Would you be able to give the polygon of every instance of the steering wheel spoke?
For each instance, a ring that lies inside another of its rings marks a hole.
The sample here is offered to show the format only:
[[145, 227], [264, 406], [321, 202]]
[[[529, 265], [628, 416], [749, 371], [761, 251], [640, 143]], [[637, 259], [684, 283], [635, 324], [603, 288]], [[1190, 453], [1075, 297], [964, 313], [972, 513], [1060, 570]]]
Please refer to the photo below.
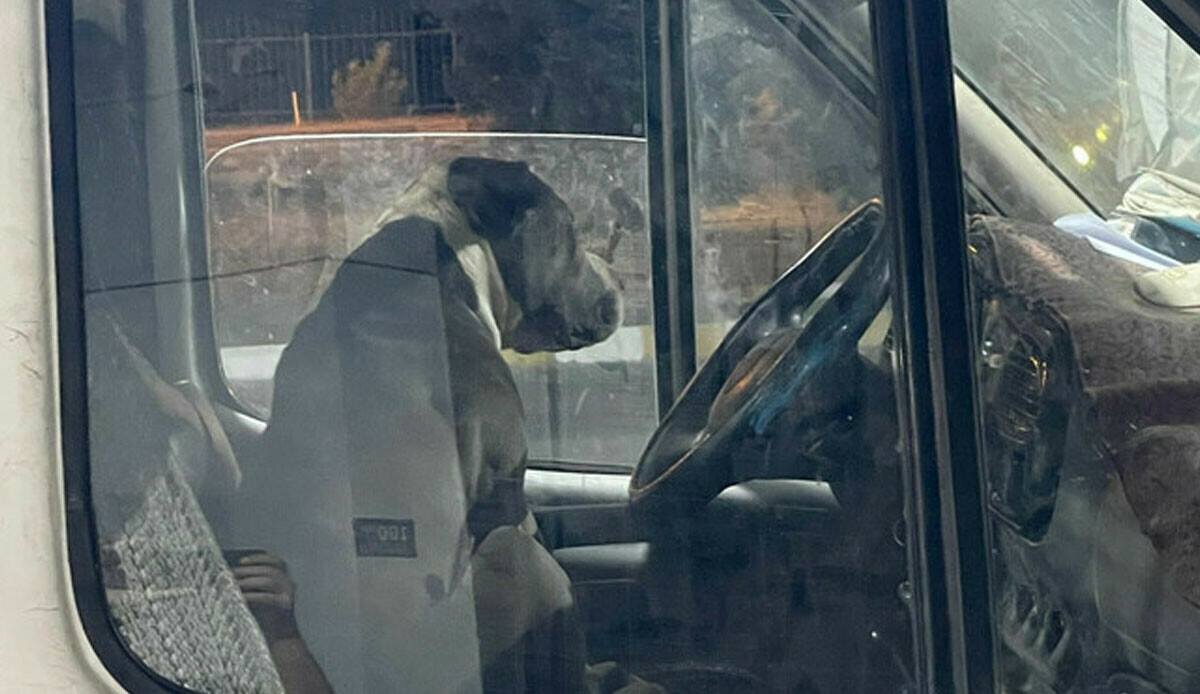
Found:
[[630, 483], [630, 499], [639, 513], [687, 513], [707, 503], [741, 474], [754, 469], [741, 458], [765, 446], [753, 446], [754, 440], [769, 436], [783, 412], [795, 413], [790, 422], [817, 422], [828, 420], [838, 404], [821, 402], [822, 382], [837, 377], [845, 362], [888, 298], [890, 257], [880, 201], [874, 199], [856, 209], [766, 291], [732, 329], [681, 395], [645, 449]]

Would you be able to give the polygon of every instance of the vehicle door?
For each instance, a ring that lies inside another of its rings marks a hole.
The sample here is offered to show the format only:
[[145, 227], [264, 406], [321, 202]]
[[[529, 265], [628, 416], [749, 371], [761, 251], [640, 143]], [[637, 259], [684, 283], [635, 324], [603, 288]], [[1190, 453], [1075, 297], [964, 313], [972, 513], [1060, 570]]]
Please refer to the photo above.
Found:
[[[450, 37], [444, 28], [375, 26], [367, 36], [393, 48], [337, 54], [339, 44], [366, 45], [360, 32], [256, 35], [249, 20], [200, 33], [201, 6], [97, 8], [75, 15], [74, 150], [67, 149], [81, 218], [61, 231], [64, 320], [93, 329], [110, 321], [170, 389], [198, 391], [203, 431], [222, 431], [240, 464], [256, 465], [277, 356], [348, 253], [373, 231], [377, 210], [435, 163], [463, 154], [523, 159], [571, 206], [589, 247], [606, 256], [622, 281], [628, 321], [607, 341], [582, 351], [505, 356], [523, 402], [529, 461], [525, 490], [548, 548], [571, 581], [592, 664], [605, 661], [673, 691], [835, 691], [944, 690], [987, 667], [964, 637], [978, 624], [964, 601], [986, 594], [986, 580], [962, 568], [984, 558], [978, 480], [972, 477], [972, 397], [945, 408], [951, 386], [970, 388], [969, 333], [951, 331], [968, 306], [941, 285], [963, 288], [966, 250], [944, 7], [879, 6], [866, 55], [880, 67], [873, 79], [820, 51], [838, 49], [836, 35], [797, 40], [828, 28], [803, 6], [697, 0], [620, 6], [619, 16], [562, 14], [559, 27], [615, 32], [624, 72], [578, 80], [585, 98], [620, 85], [613, 112], [571, 106], [554, 52], [572, 49], [569, 32], [549, 32], [538, 50], [543, 100], [508, 114], [516, 67], [486, 50], [496, 38]], [[188, 517], [196, 535], [172, 557], [203, 558], [216, 586], [231, 587], [214, 551], [262, 549], [284, 555], [295, 581], [298, 630], [337, 691], [479, 688], [472, 586], [453, 554], [467, 512], [449, 433], [415, 418], [398, 423], [423, 443], [421, 484], [406, 466], [352, 469], [334, 461], [312, 488], [275, 471], [279, 484], [318, 493], [293, 497], [261, 484], [247, 516], [247, 490], [196, 483]], [[98, 375], [124, 377], [96, 339], [84, 353], [79, 329], [61, 351], [80, 356], [81, 367], [64, 386], [64, 406], [79, 414], [67, 435], [90, 441], [69, 464], [73, 568], [90, 638], [123, 684], [136, 691], [195, 685], [195, 661], [211, 666], [210, 654], [138, 630], [167, 614], [136, 606], [179, 594], [189, 572], [173, 566], [166, 585], [134, 585], [100, 561], [114, 544], [137, 556], [126, 536], [135, 527], [161, 540], [138, 516], [158, 473], [114, 453], [129, 432], [150, 426], [95, 398], [89, 420], [86, 383]], [[462, 51], [499, 77], [462, 88], [483, 90], [485, 109], [413, 119], [445, 107], [449, 87], [421, 70], [436, 50]], [[442, 132], [482, 119], [520, 118], [558, 103], [567, 132]], [[436, 269], [418, 252], [404, 268], [412, 294], [436, 295]], [[435, 375], [443, 369], [437, 314], [423, 315], [419, 331], [433, 346], [416, 370]], [[371, 90], [391, 111], [355, 102], [353, 85]], [[446, 386], [435, 379], [421, 394], [445, 406]], [[326, 102], [335, 133], [318, 132]], [[338, 56], [312, 77], [321, 50]], [[601, 115], [625, 130], [598, 133]], [[395, 65], [411, 88], [401, 103]], [[515, 11], [504, 26], [540, 19]], [[418, 133], [396, 134], [402, 116]]]

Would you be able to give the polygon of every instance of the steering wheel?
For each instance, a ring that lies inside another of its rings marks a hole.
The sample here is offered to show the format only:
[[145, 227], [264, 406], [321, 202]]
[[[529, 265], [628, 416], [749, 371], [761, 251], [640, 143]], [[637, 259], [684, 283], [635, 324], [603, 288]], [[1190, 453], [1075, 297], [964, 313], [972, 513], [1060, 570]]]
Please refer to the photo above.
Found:
[[734, 482], [732, 451], [748, 440], [763, 436], [782, 412], [819, 403], [805, 403], [807, 386], [832, 374], [840, 359], [853, 350], [888, 298], [890, 283], [889, 244], [883, 230], [883, 210], [875, 198], [856, 209], [768, 289], [739, 320], [681, 394], [644, 450], [630, 482], [630, 500], [638, 514], [687, 514], [697, 510]]

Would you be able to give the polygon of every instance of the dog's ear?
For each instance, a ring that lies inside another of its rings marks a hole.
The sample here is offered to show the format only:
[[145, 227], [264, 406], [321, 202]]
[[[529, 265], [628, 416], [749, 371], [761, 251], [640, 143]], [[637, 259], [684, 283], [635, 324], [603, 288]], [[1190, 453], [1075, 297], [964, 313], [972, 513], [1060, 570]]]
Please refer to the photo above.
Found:
[[530, 171], [526, 163], [483, 158], [464, 157], [453, 160], [448, 167], [447, 188], [454, 202], [464, 211], [474, 232], [491, 242], [509, 236], [526, 210], [538, 203], [550, 188]]

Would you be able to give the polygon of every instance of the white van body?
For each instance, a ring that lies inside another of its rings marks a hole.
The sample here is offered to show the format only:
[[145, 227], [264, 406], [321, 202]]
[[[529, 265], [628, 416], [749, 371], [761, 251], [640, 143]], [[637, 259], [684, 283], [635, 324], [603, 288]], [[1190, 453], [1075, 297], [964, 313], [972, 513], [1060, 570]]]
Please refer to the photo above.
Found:
[[118, 692], [123, 690], [102, 665], [88, 643], [75, 607], [67, 560], [64, 489], [61, 458], [56, 337], [54, 268], [46, 60], [42, 2], [6, 2], [0, 24], [0, 63], [5, 64], [7, 77], [0, 81], [0, 140], [7, 171], [0, 178], [0, 207], [5, 213], [0, 229], [7, 251], [0, 283], [0, 317], [6, 335], [0, 345], [0, 497], [0, 604], [4, 605], [0, 628], [0, 671], [6, 674], [0, 688], [7, 692]]

